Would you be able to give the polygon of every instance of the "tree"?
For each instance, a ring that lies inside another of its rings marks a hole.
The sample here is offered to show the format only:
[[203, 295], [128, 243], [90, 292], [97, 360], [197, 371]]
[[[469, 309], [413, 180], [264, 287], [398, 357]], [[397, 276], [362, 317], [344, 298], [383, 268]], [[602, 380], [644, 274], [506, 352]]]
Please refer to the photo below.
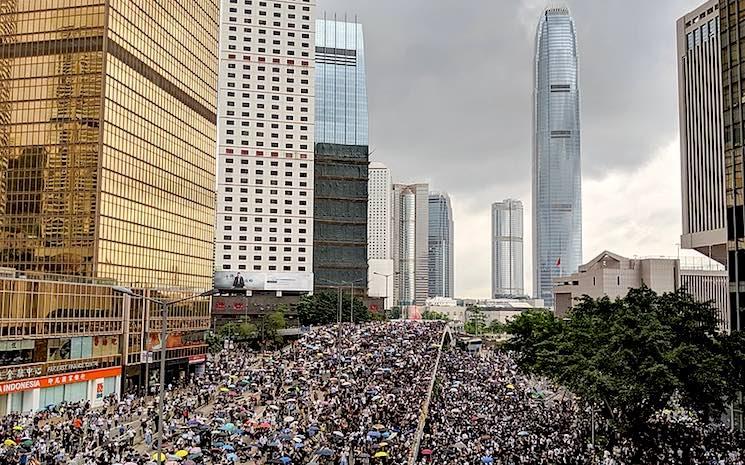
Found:
[[422, 313], [422, 319], [425, 320], [433, 320], [450, 321], [450, 319], [448, 315], [435, 311], [426, 311]]
[[388, 318], [391, 319], [400, 319], [401, 317], [401, 308], [398, 306], [394, 306], [388, 310]]
[[510, 323], [508, 331], [512, 336], [508, 346], [521, 352], [517, 360], [524, 369], [553, 379], [596, 407], [616, 432], [634, 441], [642, 451], [653, 447], [654, 415], [671, 405], [672, 400], [682, 408], [697, 412], [704, 421], [716, 418], [736, 390], [735, 365], [728, 350], [730, 336], [719, 333], [715, 313], [709, 304], [697, 303], [692, 296], [682, 291], [660, 295], [644, 287], [630, 290], [626, 297], [612, 301], [608, 298], [594, 299], [585, 296], [570, 313], [567, 321], [558, 320], [550, 312], [539, 310], [526, 312]]
[[[298, 316], [301, 325], [322, 325], [335, 323], [338, 321], [339, 311], [338, 294], [335, 292], [321, 292], [316, 294], [303, 297], [297, 305]], [[364, 322], [371, 321], [372, 317], [371, 313], [360, 299], [354, 298], [353, 315], [355, 322]], [[350, 317], [350, 302], [349, 295], [343, 295], [341, 316], [343, 321], [349, 321]]]
[[467, 309], [467, 321], [464, 326], [465, 331], [470, 334], [482, 334], [486, 326], [485, 321], [485, 316], [481, 308], [473, 306]]
[[510, 322], [507, 327], [507, 332], [511, 337], [508, 341], [507, 348], [516, 352], [516, 357], [520, 365], [529, 371], [536, 371], [537, 355], [539, 348], [545, 348], [552, 347], [554, 337], [562, 332], [562, 321], [556, 318], [553, 313], [545, 309], [531, 309], [521, 313]]
[[495, 319], [495, 320], [491, 322], [489, 326], [486, 329], [487, 332], [491, 334], [502, 334], [506, 333], [507, 329], [507, 326], [499, 321]]
[[238, 336], [243, 340], [251, 339], [256, 337], [258, 335], [258, 331], [256, 325], [247, 321], [245, 321], [238, 325]]
[[279, 308], [276, 310], [268, 314], [263, 317], [264, 337], [272, 340], [275, 342], [281, 342], [282, 336], [278, 335], [278, 331], [286, 328], [286, 323], [283, 308]]
[[234, 322], [230, 322], [223, 325], [218, 329], [218, 333], [221, 337], [226, 338], [234, 338], [240, 334], [240, 328], [238, 324]]

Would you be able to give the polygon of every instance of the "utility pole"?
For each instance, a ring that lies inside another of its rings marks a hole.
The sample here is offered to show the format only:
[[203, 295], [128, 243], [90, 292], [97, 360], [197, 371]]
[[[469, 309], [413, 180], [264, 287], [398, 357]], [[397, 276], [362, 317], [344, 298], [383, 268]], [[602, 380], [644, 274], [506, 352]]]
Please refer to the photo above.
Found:
[[350, 323], [354, 323], [353, 318], [354, 298], [355, 300], [354, 291], [354, 282], [352, 282], [351, 285], [350, 307]]

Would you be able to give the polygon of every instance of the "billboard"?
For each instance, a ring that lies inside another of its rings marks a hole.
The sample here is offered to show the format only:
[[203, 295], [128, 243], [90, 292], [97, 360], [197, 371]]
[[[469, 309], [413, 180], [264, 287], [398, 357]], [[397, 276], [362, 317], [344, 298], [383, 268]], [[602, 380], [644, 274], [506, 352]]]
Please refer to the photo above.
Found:
[[311, 292], [313, 289], [313, 274], [309, 272], [291, 272], [271, 273], [228, 271], [216, 271], [214, 279], [214, 287], [219, 290], [233, 290], [266, 291]]

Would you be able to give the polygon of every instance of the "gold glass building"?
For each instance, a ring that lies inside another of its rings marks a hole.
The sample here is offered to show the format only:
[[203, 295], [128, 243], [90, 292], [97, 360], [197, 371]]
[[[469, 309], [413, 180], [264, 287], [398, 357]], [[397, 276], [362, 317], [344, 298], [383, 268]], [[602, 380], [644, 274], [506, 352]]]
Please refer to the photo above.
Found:
[[[124, 285], [155, 298], [183, 296], [212, 287], [215, 208], [215, 173], [219, 11], [218, 0], [0, 0], [0, 267], [10, 267], [28, 275], [76, 277]], [[122, 326], [114, 331], [120, 335], [122, 364], [128, 365], [127, 376], [137, 376], [142, 351], [155, 349], [160, 346], [158, 310], [141, 301], [133, 301]], [[169, 319], [168, 360], [200, 359], [207, 349], [200, 337], [209, 326], [209, 302], [204, 299], [175, 308]], [[54, 321], [61, 317], [54, 302], [43, 305], [45, 324], [52, 328], [61, 327]], [[0, 328], [27, 327], [13, 315], [0, 313]], [[25, 329], [9, 338], [47, 340], [52, 336], [46, 331], [31, 334]], [[2, 291], [3, 298], [32, 305], [9, 288]], [[39, 293], [40, 302], [48, 300], [49, 293]]]
[[181, 2], [174, 0], [0, 0], [0, 265], [20, 270], [114, 279], [121, 284], [141, 288], [176, 287], [184, 289], [206, 289], [212, 284], [215, 205], [214, 187], [218, 48], [218, 1]]

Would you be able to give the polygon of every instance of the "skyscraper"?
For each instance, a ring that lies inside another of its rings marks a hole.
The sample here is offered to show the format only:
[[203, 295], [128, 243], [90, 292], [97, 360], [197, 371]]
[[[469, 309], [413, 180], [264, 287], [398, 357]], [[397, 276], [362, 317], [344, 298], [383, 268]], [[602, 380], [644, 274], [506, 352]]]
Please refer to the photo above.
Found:
[[719, 34], [719, 9], [717, 0], [709, 0], [677, 21], [677, 45], [680, 133], [683, 229], [680, 247], [695, 250], [722, 263], [726, 263], [726, 250], [724, 150], [724, 134], [722, 124], [722, 83], [721, 50]]
[[263, 290], [280, 282], [283, 290], [291, 292], [311, 292], [313, 283], [314, 105], [315, 86], [314, 71], [315, 22], [313, 17], [315, 2], [307, 0], [287, 0], [280, 2], [256, 2], [251, 6], [231, 0], [223, 0], [220, 49], [218, 158], [216, 260], [216, 271], [241, 272], [245, 279], [267, 284]]
[[742, 330], [745, 304], [745, 273], [741, 272], [745, 264], [745, 213], [745, 200], [743, 196], [742, 180], [745, 172], [742, 161], [743, 144], [743, 128], [745, 117], [740, 108], [740, 90], [745, 84], [745, 78], [739, 72], [745, 61], [740, 56], [736, 45], [741, 39], [745, 40], [745, 5], [720, 1], [719, 6], [722, 78], [723, 90], [722, 94], [723, 112], [725, 193], [728, 261], [728, 268], [730, 276], [730, 294], [731, 328], [734, 332]]
[[454, 297], [454, 226], [451, 202], [449, 196], [445, 193], [433, 193], [429, 194], [429, 206], [428, 265], [429, 273], [428, 297]]
[[115, 279], [124, 286], [147, 287], [209, 288], [211, 281], [215, 211], [214, 178], [217, 70], [218, 8], [217, 0], [206, 0], [195, 7], [159, 0], [120, 0], [73, 2], [3, 0], [0, 4], [0, 28], [3, 44], [0, 56], [0, 265], [30, 271]]
[[427, 184], [414, 184], [410, 185], [393, 184], [392, 254], [394, 262], [394, 305], [405, 307], [416, 305], [423, 305], [428, 296], [429, 284], [428, 269], [429, 250], [428, 246], [429, 218], [429, 188]]
[[552, 286], [554, 278], [575, 272], [582, 260], [582, 230], [579, 89], [577, 49], [577, 38], [574, 21], [567, 8], [547, 8], [541, 16], [536, 35], [534, 107], [533, 173], [533, 255], [534, 293], [536, 298], [544, 299], [547, 306], [553, 306]]
[[328, 20], [316, 20], [316, 97], [314, 219], [314, 288], [318, 290], [335, 288], [340, 283], [354, 284], [354, 289], [364, 296], [368, 285], [367, 243], [368, 199], [368, 123], [363, 33], [361, 24]]
[[492, 297], [497, 298], [523, 296], [525, 294], [523, 272], [523, 204], [518, 200], [507, 199], [502, 202], [492, 204], [492, 255], [491, 259], [492, 271]]
[[368, 267], [369, 287], [368, 292], [371, 297], [384, 297], [386, 309], [397, 303], [393, 302], [393, 288], [394, 268], [392, 256], [392, 197], [393, 193], [391, 171], [384, 164], [377, 162], [372, 162], [369, 167], [368, 200]]
[[[23, 318], [61, 322], [45, 342], [37, 330], [21, 333], [46, 354], [41, 344], [70, 344], [69, 336], [98, 337], [102, 332], [122, 332], [120, 364], [127, 365], [123, 375], [135, 383], [142, 380], [140, 353], [160, 345], [160, 310], [140, 300], [132, 302], [128, 325], [111, 323], [126, 321], [116, 297], [106, 288], [65, 283], [53, 288], [44, 285], [51, 274], [74, 275], [82, 282], [116, 282], [159, 298], [181, 297], [210, 288], [212, 282], [215, 212], [215, 157], [219, 13], [218, 1], [178, 2], [159, 0], [22, 1], [0, 0], [0, 266], [17, 268], [34, 277], [32, 293], [38, 301]], [[190, 357], [207, 358], [203, 332], [210, 327], [208, 300], [182, 304], [169, 315], [168, 371], [187, 371]], [[64, 321], [95, 322], [91, 325], [62, 331]], [[68, 292], [69, 302], [61, 304], [53, 293]]]

